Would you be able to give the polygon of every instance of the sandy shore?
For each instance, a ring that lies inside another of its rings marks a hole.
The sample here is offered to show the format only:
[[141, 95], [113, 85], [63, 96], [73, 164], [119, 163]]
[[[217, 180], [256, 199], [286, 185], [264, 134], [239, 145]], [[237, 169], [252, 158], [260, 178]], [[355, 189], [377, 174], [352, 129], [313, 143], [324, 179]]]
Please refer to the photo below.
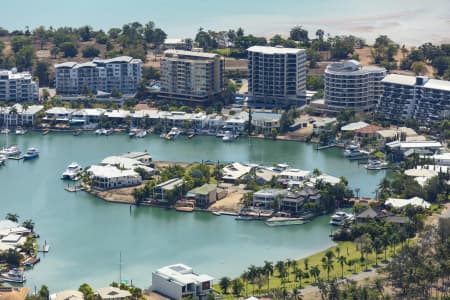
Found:
[[240, 210], [242, 206], [240, 202], [245, 192], [244, 190], [239, 190], [235, 189], [237, 190], [229, 190], [229, 192], [227, 196], [211, 205], [208, 210], [216, 212], [223, 211], [234, 213], [239, 213]]

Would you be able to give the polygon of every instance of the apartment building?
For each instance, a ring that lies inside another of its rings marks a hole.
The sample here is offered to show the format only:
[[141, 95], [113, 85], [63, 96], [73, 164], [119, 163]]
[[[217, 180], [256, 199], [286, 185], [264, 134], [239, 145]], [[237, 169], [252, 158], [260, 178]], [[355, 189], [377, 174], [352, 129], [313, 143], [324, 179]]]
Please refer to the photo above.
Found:
[[161, 60], [161, 82], [160, 97], [164, 99], [173, 100], [190, 104], [204, 104], [213, 100], [217, 95], [223, 91], [224, 85], [224, 58], [217, 54], [170, 49], [164, 52], [164, 56]]
[[0, 125], [5, 126], [11, 127], [22, 126], [33, 126], [35, 123], [37, 114], [44, 109], [44, 105], [38, 105], [24, 106], [18, 103], [7, 107], [0, 107]]
[[247, 49], [248, 53], [248, 85], [249, 101], [251, 105], [257, 107], [272, 108], [276, 107], [285, 108], [292, 106], [297, 107], [304, 105], [306, 102], [306, 51], [302, 49], [287, 48], [279, 47], [254, 46]]
[[450, 118], [450, 82], [442, 80], [430, 79], [426, 77], [420, 76], [415, 77], [395, 74], [389, 74], [382, 81], [384, 91], [379, 103], [377, 110], [381, 113], [388, 119], [397, 120], [414, 118], [422, 124], [435, 123]]
[[118, 57], [104, 60], [96, 58], [90, 62], [83, 63], [67, 62], [55, 65], [56, 90], [58, 94], [65, 95], [78, 95], [86, 93], [88, 91], [95, 94], [99, 92], [110, 93], [114, 91], [119, 92], [125, 95], [131, 95], [135, 94], [142, 77], [142, 60], [127, 56]]
[[32, 79], [32, 75], [28, 72], [18, 72], [15, 68], [11, 70], [0, 70], [0, 101], [11, 102], [33, 102], [38, 101], [39, 97], [39, 91], [38, 84]]
[[346, 109], [350, 109], [359, 112], [369, 112], [374, 110], [383, 92], [381, 80], [386, 76], [386, 69], [374, 66], [362, 66], [357, 60], [348, 60], [348, 61], [329, 64], [325, 71], [325, 82], [324, 97], [328, 110], [335, 112]]

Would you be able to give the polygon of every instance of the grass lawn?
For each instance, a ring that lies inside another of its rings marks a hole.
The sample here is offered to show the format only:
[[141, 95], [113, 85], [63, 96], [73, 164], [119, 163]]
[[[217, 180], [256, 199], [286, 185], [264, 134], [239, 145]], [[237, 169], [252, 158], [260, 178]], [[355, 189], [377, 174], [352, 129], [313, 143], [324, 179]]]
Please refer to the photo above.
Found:
[[[333, 263], [333, 268], [329, 273], [330, 280], [336, 278], [341, 278], [342, 272], [344, 277], [357, 273], [362, 272], [366, 270], [366, 263], [369, 270], [375, 268], [375, 253], [369, 254], [366, 262], [360, 261], [361, 253], [356, 243], [350, 242], [339, 242], [336, 246], [302, 259], [296, 260], [296, 268], [301, 269], [304, 273], [310, 273], [312, 267], [317, 266], [320, 271], [319, 277], [323, 280], [327, 280], [327, 272], [322, 263], [322, 259], [330, 249], [334, 254]], [[280, 278], [279, 273], [275, 267], [273, 276], [270, 277], [269, 284], [270, 289], [283, 287], [289, 290], [300, 287], [300, 281], [295, 279], [295, 274], [290, 266], [288, 275], [285, 279]], [[244, 286], [243, 295], [253, 295], [266, 294], [268, 290], [268, 281], [266, 276], [262, 276], [260, 280], [256, 279], [254, 284], [244, 282]], [[344, 264], [343, 270], [337, 260], [338, 252], [340, 248], [340, 256], [344, 256], [348, 262], [353, 261], [353, 265]], [[309, 278], [302, 278], [301, 285], [303, 287], [315, 284], [314, 278], [309, 274]], [[393, 256], [394, 252], [393, 247], [388, 247], [387, 256], [388, 261]], [[235, 298], [231, 293], [231, 285], [227, 293], [223, 298], [231, 299]], [[384, 252], [377, 255], [379, 265], [384, 259]], [[217, 284], [213, 287], [217, 293], [222, 293], [221, 287]], [[308, 269], [306, 269], [305, 260], [308, 260]], [[400, 249], [400, 245], [397, 245], [396, 250]]]

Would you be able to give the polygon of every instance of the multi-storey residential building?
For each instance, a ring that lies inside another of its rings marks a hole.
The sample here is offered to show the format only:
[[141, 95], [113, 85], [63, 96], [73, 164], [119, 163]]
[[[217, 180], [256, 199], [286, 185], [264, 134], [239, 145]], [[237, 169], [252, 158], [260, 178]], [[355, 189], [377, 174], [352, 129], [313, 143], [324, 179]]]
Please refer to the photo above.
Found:
[[88, 91], [92, 93], [102, 92], [111, 93], [115, 91], [126, 95], [130, 95], [136, 93], [138, 85], [142, 76], [142, 61], [128, 56], [123, 56], [105, 60], [99, 59], [95, 59], [90, 62], [83, 63], [67, 62], [55, 65], [56, 90], [58, 94], [69, 95], [79, 95]]
[[377, 104], [383, 92], [381, 81], [386, 75], [386, 69], [373, 66], [367, 66], [363, 67], [358, 61], [352, 60], [342, 62], [329, 64], [325, 71], [325, 88], [324, 93], [325, 99], [325, 103], [330, 111], [337, 112], [344, 109], [350, 109], [359, 112], [364, 112], [373, 111]]
[[392, 74], [385, 77], [382, 81], [384, 92], [378, 106], [378, 111], [384, 115], [388, 119], [399, 120], [413, 118], [422, 123], [429, 123], [438, 122], [442, 120], [450, 118], [450, 82], [441, 80], [429, 79], [427, 77], [419, 76], [418, 77]]
[[38, 85], [32, 78], [31, 74], [28, 72], [22, 72], [18, 73], [16, 69], [10, 70], [0, 70], [0, 101], [13, 102], [29, 102], [38, 101], [39, 97], [39, 90]]
[[37, 114], [44, 109], [44, 105], [33, 105], [25, 107], [22, 104], [17, 103], [12, 106], [6, 107], [0, 107], [0, 125], [4, 126], [3, 125], [11, 127], [22, 126], [33, 126], [35, 123]]
[[277, 47], [254, 46], [247, 49], [248, 53], [248, 89], [250, 104], [257, 107], [263, 107], [268, 108], [279, 107], [300, 106], [306, 103], [306, 50], [300, 49]]
[[224, 58], [217, 54], [179, 50], [172, 49], [164, 51], [164, 56], [161, 60], [161, 82], [160, 97], [166, 99], [179, 101], [193, 104], [197, 103], [202, 104], [212, 101], [217, 95], [223, 91], [224, 85]]

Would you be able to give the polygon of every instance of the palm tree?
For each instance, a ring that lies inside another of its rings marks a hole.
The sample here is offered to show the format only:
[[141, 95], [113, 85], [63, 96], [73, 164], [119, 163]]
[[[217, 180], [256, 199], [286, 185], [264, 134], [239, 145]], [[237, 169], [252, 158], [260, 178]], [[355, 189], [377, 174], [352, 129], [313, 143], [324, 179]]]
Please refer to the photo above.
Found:
[[292, 260], [291, 263], [292, 272], [295, 276], [295, 273], [297, 269], [298, 262], [296, 260]]
[[322, 265], [323, 269], [327, 271], [327, 281], [329, 281], [329, 274], [332, 269], [334, 269], [333, 263], [334, 263], [333, 259], [334, 255], [334, 253], [330, 250], [326, 252], [324, 257], [322, 259]]
[[[259, 271], [257, 267], [253, 265], [251, 265], [248, 269], [248, 276], [249, 280], [253, 286], [255, 282], [255, 280], [259, 275], [258, 273]], [[252, 291], [253, 292], [254, 290], [254, 285]]]
[[390, 243], [390, 239], [388, 234], [386, 233], [384, 233], [381, 237], [381, 241], [384, 251], [384, 262], [387, 262], [387, 249]]
[[308, 270], [309, 268], [309, 259], [307, 258], [305, 258], [304, 261], [305, 270]]
[[268, 261], [264, 261], [263, 271], [264, 273], [267, 277], [267, 286], [269, 292], [270, 286], [270, 279], [274, 272], [274, 268], [273, 263]]
[[222, 277], [220, 280], [219, 284], [223, 293], [226, 294], [227, 294], [227, 291], [231, 283], [231, 282], [230, 278], [226, 277]]
[[346, 256], [345, 258], [342, 254], [341, 256], [338, 256], [337, 260], [341, 267], [341, 278], [344, 278], [344, 264], [346, 264]]
[[249, 277], [249, 273], [248, 271], [244, 271], [241, 275], [242, 280], [244, 281], [245, 289], [245, 294], [247, 297], [248, 285]]
[[320, 275], [320, 270], [318, 266], [316, 265], [314, 266], [312, 266], [310, 271], [311, 277], [312, 275], [316, 284], [318, 282], [318, 278]]
[[5, 218], [10, 221], [15, 222], [17, 223], [19, 218], [18, 214], [14, 213], [8, 213]]
[[301, 289], [302, 285], [302, 280], [305, 276], [306, 278], [307, 273], [304, 272], [300, 269], [296, 269], [295, 272], [295, 280], [298, 280], [299, 282], [299, 286]]
[[27, 228], [28, 229], [32, 232], [34, 231], [34, 229], [35, 223], [30, 219], [27, 220], [22, 223], [23, 227]]
[[282, 278], [285, 276], [285, 263], [282, 261], [278, 261], [275, 265], [275, 267], [277, 270], [279, 274], [279, 277]]

